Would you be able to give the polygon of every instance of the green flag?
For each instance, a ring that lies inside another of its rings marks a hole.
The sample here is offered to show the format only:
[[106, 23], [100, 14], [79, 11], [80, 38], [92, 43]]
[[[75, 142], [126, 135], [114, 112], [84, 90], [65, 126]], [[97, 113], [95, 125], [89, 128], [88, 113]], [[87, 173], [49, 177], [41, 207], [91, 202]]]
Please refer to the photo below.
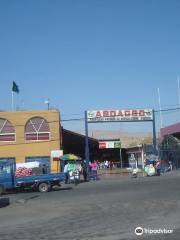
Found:
[[19, 93], [19, 88], [17, 84], [13, 81], [12, 91], [18, 93]]

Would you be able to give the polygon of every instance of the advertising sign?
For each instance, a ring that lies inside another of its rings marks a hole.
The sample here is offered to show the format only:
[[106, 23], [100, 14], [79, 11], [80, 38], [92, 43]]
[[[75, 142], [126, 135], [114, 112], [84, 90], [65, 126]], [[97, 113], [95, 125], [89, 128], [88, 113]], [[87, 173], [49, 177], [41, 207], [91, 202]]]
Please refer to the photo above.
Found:
[[153, 113], [152, 109], [132, 109], [128, 110], [99, 110], [87, 111], [87, 119], [89, 123], [92, 122], [117, 122], [124, 121], [122, 122], [137, 121], [152, 121], [153, 119]]
[[99, 149], [116, 148], [121, 148], [121, 142], [119, 141], [100, 141], [99, 144]]
[[99, 142], [99, 149], [105, 149], [106, 147], [106, 142]]
[[61, 156], [62, 158], [63, 154], [63, 150], [52, 150], [51, 153], [51, 158], [55, 161], [60, 159]]

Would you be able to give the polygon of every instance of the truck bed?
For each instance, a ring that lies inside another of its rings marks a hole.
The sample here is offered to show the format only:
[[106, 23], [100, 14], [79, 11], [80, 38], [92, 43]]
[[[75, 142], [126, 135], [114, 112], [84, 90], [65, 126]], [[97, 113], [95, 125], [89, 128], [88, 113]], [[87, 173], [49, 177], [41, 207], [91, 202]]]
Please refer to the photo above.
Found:
[[47, 174], [37, 175], [25, 176], [19, 177], [15, 177], [15, 182], [17, 183], [24, 182], [28, 183], [29, 182], [42, 181], [40, 182], [44, 181], [48, 181], [57, 180], [63, 181], [64, 179], [64, 173], [56, 173], [54, 174]]

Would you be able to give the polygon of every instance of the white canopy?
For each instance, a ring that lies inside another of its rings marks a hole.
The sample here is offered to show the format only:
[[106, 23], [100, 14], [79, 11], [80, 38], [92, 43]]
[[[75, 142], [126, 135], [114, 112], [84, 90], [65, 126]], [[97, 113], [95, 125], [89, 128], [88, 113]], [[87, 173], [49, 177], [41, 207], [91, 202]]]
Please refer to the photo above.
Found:
[[26, 168], [32, 168], [39, 167], [40, 163], [37, 161], [33, 161], [35, 162], [20, 163], [17, 163], [16, 165], [16, 169], [25, 167]]

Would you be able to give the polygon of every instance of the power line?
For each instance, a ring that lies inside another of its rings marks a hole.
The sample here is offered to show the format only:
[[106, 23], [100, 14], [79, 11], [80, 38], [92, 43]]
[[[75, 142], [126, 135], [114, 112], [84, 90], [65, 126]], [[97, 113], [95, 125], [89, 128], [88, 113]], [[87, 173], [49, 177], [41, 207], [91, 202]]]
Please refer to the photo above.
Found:
[[[57, 120], [51, 121], [47, 121], [46, 119], [47, 123], [54, 123], [63, 122], [78, 121], [83, 121], [86, 119], [83, 117], [79, 118], [69, 118]], [[166, 113], [174, 111], [176, 111], [180, 110], [180, 107], [176, 107], [174, 108], [170, 108], [158, 110], [160, 109], [157, 110], [154, 110], [155, 113], [163, 112], [165, 113], [166, 111]], [[16, 127], [25, 126], [24, 124], [19, 124], [15, 125], [12, 125]], [[82, 115], [80, 114], [71, 114], [74, 115]], [[0, 117], [0, 118], [4, 118], [2, 117]], [[27, 120], [26, 124], [28, 122]]]
[[81, 113], [82, 114], [78, 113], [74, 113], [70, 114], [61, 114], [61, 116], [81, 116], [83, 114]]
[[74, 118], [72, 119], [62, 119], [61, 122], [75, 121], [81, 121], [86, 119], [84, 118]]
[[171, 111], [180, 110], [180, 107], [175, 107], [177, 108], [171, 108], [158, 110], [153, 110], [156, 112], [166, 112]]

